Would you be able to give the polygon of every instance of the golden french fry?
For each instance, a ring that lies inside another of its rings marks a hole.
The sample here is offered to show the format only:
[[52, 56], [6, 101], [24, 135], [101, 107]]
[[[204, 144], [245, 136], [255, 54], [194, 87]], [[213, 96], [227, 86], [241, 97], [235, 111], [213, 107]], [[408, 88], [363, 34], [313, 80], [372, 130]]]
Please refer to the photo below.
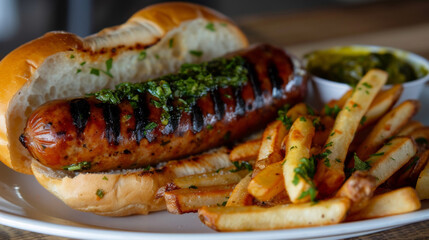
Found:
[[[282, 160], [281, 149], [281, 145], [284, 138], [288, 132], [287, 128], [281, 121], [277, 120], [267, 126], [263, 134], [261, 146], [258, 155], [253, 172], [252, 177], [254, 177], [263, 169], [270, 164], [281, 161]], [[286, 115], [291, 123], [301, 116], [304, 116], [308, 114], [308, 106], [304, 103], [298, 103], [287, 111]]]
[[254, 139], [256, 140], [251, 140], [240, 144], [234, 147], [231, 151], [229, 156], [231, 161], [245, 161], [254, 160], [257, 158], [258, 154], [261, 144], [261, 140], [259, 139]]
[[[306, 117], [301, 117], [295, 120], [290, 130], [286, 144], [286, 154], [283, 166], [283, 172], [285, 187], [290, 199], [294, 203], [310, 201], [310, 197], [314, 198], [316, 195], [316, 190], [312, 178], [314, 176], [309, 176], [310, 167], [314, 171], [315, 163], [310, 159], [310, 151], [312, 139], [315, 133], [315, 129], [311, 119]], [[298, 174], [295, 169], [299, 168], [303, 168]], [[309, 163], [312, 166], [308, 166]]]
[[429, 149], [424, 151], [420, 151], [413, 157], [399, 170], [390, 178], [389, 178], [387, 182], [388, 186], [395, 188], [403, 187], [408, 186], [416, 186], [417, 179], [422, 171], [425, 167], [429, 157]]
[[257, 174], [250, 182], [248, 186], [248, 192], [252, 195], [257, 199], [261, 201], [268, 201], [275, 197], [276, 195], [285, 190], [283, 174], [282, 165], [282, 161], [275, 163], [269, 165]]
[[195, 186], [199, 187], [210, 186], [224, 185], [235, 184], [239, 182], [242, 178], [246, 176], [249, 172], [248, 170], [243, 170], [235, 171], [235, 167], [227, 167], [229, 168], [220, 169], [214, 172], [186, 176], [174, 179], [173, 182], [177, 187], [182, 188], [187, 188], [191, 186]]
[[226, 206], [244, 206], [251, 205], [252, 203], [253, 198], [248, 192], [248, 186], [251, 179], [251, 173], [250, 173], [244, 177], [235, 187], [232, 192], [226, 204]]
[[179, 214], [187, 213], [192, 212], [196, 212], [200, 208], [204, 206], [208, 206], [225, 205], [227, 200], [233, 189], [235, 185], [229, 185], [225, 186], [198, 187], [179, 189], [163, 193], [166, 203], [167, 209], [170, 213]]
[[369, 174], [377, 178], [376, 181], [376, 187], [383, 183], [393, 175], [397, 171], [409, 161], [417, 152], [417, 148], [414, 142], [411, 138], [407, 137], [399, 137], [392, 139], [389, 143], [385, 145], [376, 153], [370, 156], [365, 162], [370, 164]]
[[213, 229], [219, 231], [243, 231], [266, 230], [306, 227], [328, 225], [339, 223], [345, 219], [348, 210], [350, 206], [350, 200], [343, 198], [335, 198], [321, 201], [316, 204], [311, 203], [307, 203], [273, 206], [275, 207], [265, 208], [256, 206], [234, 207], [204, 207], [199, 210], [199, 217], [202, 222]]
[[356, 212], [366, 207], [370, 200], [373, 195], [374, 191], [376, 188], [376, 178], [365, 171], [356, 171], [349, 177], [336, 194], [336, 197], [345, 197], [351, 200], [350, 214]]
[[394, 215], [410, 212], [420, 209], [421, 203], [418, 196], [416, 192], [413, 188], [409, 187], [398, 189], [393, 191], [382, 194], [376, 196], [371, 199], [366, 207], [360, 211], [347, 217], [347, 221], [351, 221], [367, 219], [376, 218]]
[[402, 85], [398, 84], [387, 90], [382, 91], [376, 96], [360, 124], [359, 129], [369, 126], [375, 122], [381, 117], [390, 109], [391, 109], [396, 102], [399, 98], [403, 90]]
[[380, 70], [370, 70], [358, 84], [352, 95], [347, 101], [343, 108], [339, 113], [337, 117], [331, 134], [326, 142], [322, 157], [318, 162], [315, 179], [319, 192], [324, 196], [332, 194], [339, 188], [344, 181], [345, 177], [344, 168], [344, 161], [346, 157], [349, 146], [354, 137], [356, 131], [362, 118], [367, 111], [371, 103], [381, 88], [385, 83], [387, 79], [387, 73]]
[[264, 131], [260, 149], [258, 155], [255, 165], [253, 173], [253, 178], [257, 174], [263, 169], [270, 164], [276, 162], [281, 161], [281, 143], [283, 139], [286, 135], [288, 131], [282, 122], [277, 120], [268, 125]]
[[362, 159], [366, 159], [379, 148], [383, 145], [386, 140], [394, 136], [417, 112], [419, 107], [419, 102], [412, 100], [407, 100], [402, 103], [398, 106], [393, 109], [382, 118], [375, 126], [370, 133], [365, 139], [357, 151], [357, 155]]
[[423, 124], [420, 122], [412, 120], [413, 121], [408, 122], [399, 132], [397, 135], [398, 136], [408, 136], [414, 131], [419, 128], [423, 127]]
[[[421, 172], [420, 173], [417, 180], [416, 188], [419, 198], [423, 200], [424, 199], [429, 199], [429, 162], [427, 159], [426, 162], [425, 166]], [[429, 150], [428, 150], [423, 154], [426, 156]]]

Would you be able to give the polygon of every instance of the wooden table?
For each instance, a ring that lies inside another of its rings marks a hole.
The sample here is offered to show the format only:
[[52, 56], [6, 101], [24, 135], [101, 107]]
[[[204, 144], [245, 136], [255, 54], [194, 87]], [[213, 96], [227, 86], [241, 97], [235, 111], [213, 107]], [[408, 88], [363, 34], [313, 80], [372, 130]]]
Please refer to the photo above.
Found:
[[[286, 47], [291, 52], [298, 56], [315, 49], [337, 45], [358, 44], [369, 44], [395, 47], [408, 50], [429, 58], [429, 1], [383, 1], [379, 2], [361, 5], [322, 9], [293, 14], [283, 13], [271, 14], [243, 17], [236, 20], [249, 37], [252, 42], [266, 42]], [[429, 220], [397, 228], [353, 239], [393, 239], [397, 238], [406, 239], [424, 239], [429, 237]], [[56, 237], [33, 233], [0, 225], [0, 239], [61, 239]]]

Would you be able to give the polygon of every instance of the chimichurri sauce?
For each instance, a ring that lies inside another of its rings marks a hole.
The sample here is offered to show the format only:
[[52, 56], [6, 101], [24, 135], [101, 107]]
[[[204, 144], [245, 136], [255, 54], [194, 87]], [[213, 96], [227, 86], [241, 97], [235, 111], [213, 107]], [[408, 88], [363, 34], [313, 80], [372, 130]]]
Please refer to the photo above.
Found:
[[378, 52], [359, 51], [358, 52], [348, 49], [342, 50], [326, 50], [313, 52], [305, 57], [308, 59], [307, 69], [310, 73], [318, 77], [338, 82], [346, 83], [354, 87], [364, 75], [370, 70], [376, 68], [386, 71], [389, 75], [387, 84], [398, 84], [418, 79], [427, 74], [427, 70], [422, 67], [415, 67], [405, 60], [388, 51]]

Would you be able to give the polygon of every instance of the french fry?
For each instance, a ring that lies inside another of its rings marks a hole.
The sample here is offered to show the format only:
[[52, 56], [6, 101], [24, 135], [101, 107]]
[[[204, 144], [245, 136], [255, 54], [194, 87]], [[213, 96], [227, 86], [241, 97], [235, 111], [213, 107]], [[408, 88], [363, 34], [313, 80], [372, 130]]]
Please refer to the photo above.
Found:
[[336, 197], [345, 197], [351, 200], [350, 213], [355, 213], [367, 206], [376, 188], [376, 178], [365, 171], [356, 171], [349, 177], [336, 194]]
[[[421, 172], [420, 173], [417, 180], [416, 186], [416, 190], [420, 199], [422, 200], [427, 199], [429, 199], [429, 161], [426, 160], [426, 162], [425, 166]], [[426, 155], [426, 150], [424, 155]]]
[[230, 168], [220, 169], [215, 172], [206, 173], [187, 176], [182, 177], [173, 179], [173, 182], [177, 187], [182, 188], [188, 188], [191, 186], [201, 187], [208, 186], [225, 185], [234, 184], [238, 183], [241, 179], [249, 173], [249, 171], [245, 170], [234, 171], [235, 167], [228, 167]]
[[270, 200], [268, 201], [260, 201], [256, 199], [254, 199], [253, 205], [264, 207], [272, 207], [278, 205], [282, 205], [289, 204], [293, 203], [290, 200], [288, 195], [285, 189], [282, 190], [284, 191], [282, 191]]
[[[310, 201], [310, 194], [313, 198], [316, 196], [316, 192], [314, 184], [312, 181], [313, 176], [309, 176], [311, 170], [306, 167], [312, 168], [306, 164], [308, 164], [310, 156], [310, 151], [312, 139], [315, 133], [315, 129], [310, 118], [301, 117], [295, 120], [290, 130], [286, 144], [286, 154], [283, 166], [283, 172], [285, 187], [290, 199], [294, 203]], [[299, 173], [295, 170], [301, 167], [304, 168]], [[312, 162], [312, 167], [314, 171], [314, 162]], [[306, 163], [303, 163], [303, 157]], [[311, 191], [315, 192], [310, 193]]]
[[398, 136], [408, 136], [415, 130], [419, 128], [423, 127], [423, 124], [420, 122], [412, 120], [413, 121], [408, 122], [399, 132], [397, 135]]
[[245, 161], [254, 160], [257, 158], [258, 154], [261, 144], [261, 140], [259, 139], [254, 139], [256, 140], [251, 140], [238, 145], [234, 147], [231, 151], [229, 156], [231, 161]]
[[390, 178], [389, 178], [387, 182], [388, 186], [395, 188], [410, 186], [414, 187], [421, 172], [423, 170], [427, 163], [429, 155], [429, 149], [424, 151], [420, 151], [413, 157], [399, 170]]
[[429, 144], [428, 145], [429, 139], [429, 127], [422, 127], [416, 129], [408, 136], [412, 137], [419, 145], [420, 148], [422, 146], [427, 148]]
[[370, 70], [356, 86], [356, 89], [352, 95], [347, 101], [344, 107], [339, 113], [337, 117], [331, 134], [326, 142], [323, 158], [319, 159], [316, 172], [315, 179], [319, 192], [324, 196], [333, 194], [341, 185], [344, 181], [345, 177], [344, 168], [344, 163], [348, 150], [350, 144], [354, 136], [360, 122], [373, 100], [381, 88], [385, 83], [387, 79], [387, 73], [380, 70]]
[[[258, 155], [253, 172], [252, 177], [254, 177], [263, 169], [270, 164], [281, 161], [283, 156], [280, 153], [282, 141], [289, 131], [281, 121], [277, 120], [267, 126], [263, 134], [261, 146]], [[287, 111], [286, 115], [291, 122], [295, 121], [298, 117], [303, 116], [308, 114], [308, 106], [304, 103], [297, 104]]]
[[232, 206], [247, 206], [252, 204], [253, 198], [248, 192], [248, 186], [251, 179], [251, 173], [249, 173], [236, 185], [231, 194], [226, 204], [227, 207]]
[[419, 198], [416, 192], [413, 188], [409, 187], [398, 189], [393, 191], [382, 194], [376, 196], [371, 199], [366, 207], [360, 211], [347, 217], [347, 221], [354, 221], [359, 220], [376, 218], [394, 215], [410, 212], [420, 209], [421, 205]]
[[265, 208], [256, 206], [234, 207], [204, 207], [199, 210], [199, 217], [202, 222], [213, 229], [219, 231], [243, 231], [266, 230], [282, 229], [328, 225], [339, 223], [345, 219], [348, 210], [350, 206], [350, 200], [343, 198], [335, 198], [321, 201], [316, 204], [311, 203], [307, 203], [273, 206], [275, 207]]
[[283, 174], [282, 165], [282, 161], [275, 163], [269, 165], [257, 174], [250, 182], [247, 189], [249, 193], [257, 199], [261, 201], [268, 201], [275, 197], [276, 195], [285, 190]]
[[370, 133], [365, 139], [357, 151], [357, 155], [362, 159], [366, 159], [373, 153], [388, 139], [394, 136], [417, 112], [419, 107], [419, 102], [412, 100], [407, 100], [402, 103], [398, 106], [393, 109], [387, 114], [378, 122]]
[[277, 120], [268, 125], [265, 130], [263, 134], [261, 145], [255, 165], [253, 173], [253, 178], [257, 174], [263, 169], [270, 164], [276, 162], [281, 161], [281, 142], [286, 135], [288, 131], [282, 122]]
[[333, 125], [334, 125], [335, 119], [330, 116], [324, 116], [320, 117], [320, 122], [321, 124], [318, 130], [316, 127], [315, 135], [313, 138], [312, 142], [312, 146], [315, 147], [319, 147], [319, 146], [323, 147], [330, 134], [331, 134]]
[[414, 142], [411, 138], [407, 137], [398, 137], [393, 139], [387, 144], [365, 161], [370, 164], [369, 174], [377, 178], [376, 181], [376, 187], [383, 183], [393, 175], [397, 171], [409, 161], [417, 152], [417, 148]]
[[390, 109], [391, 109], [396, 102], [399, 98], [403, 90], [402, 85], [398, 84], [387, 90], [382, 91], [376, 96], [360, 124], [359, 129], [367, 127], [375, 122], [381, 117]]
[[[352, 94], [353, 93], [353, 89], [351, 89], [344, 93], [340, 99], [336, 100], [332, 100], [326, 105], [330, 108], [334, 108], [336, 106], [341, 109], [345, 104]], [[322, 112], [322, 115], [326, 115], [326, 107], [325, 108]]]
[[227, 200], [233, 189], [235, 185], [229, 185], [225, 186], [217, 186], [205, 187], [187, 188], [179, 189], [163, 193], [166, 202], [167, 210], [171, 213], [176, 214], [180, 214], [192, 212], [196, 212], [200, 208], [204, 206], [208, 206], [225, 205]]

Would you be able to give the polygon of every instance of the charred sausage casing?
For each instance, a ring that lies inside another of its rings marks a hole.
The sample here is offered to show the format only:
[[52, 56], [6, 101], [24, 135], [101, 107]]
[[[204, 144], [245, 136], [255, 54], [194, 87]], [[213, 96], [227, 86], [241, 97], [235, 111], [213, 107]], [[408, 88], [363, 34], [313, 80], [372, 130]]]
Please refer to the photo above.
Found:
[[[153, 106], [153, 95], [142, 93], [137, 107], [133, 107], [126, 101], [116, 104], [104, 103], [92, 97], [69, 100], [57, 100], [46, 103], [32, 113], [20, 138], [21, 143], [28, 149], [32, 156], [43, 164], [54, 169], [62, 169], [66, 166], [77, 166], [81, 164], [77, 169], [94, 172], [143, 167], [148, 165], [179, 158], [204, 151], [243, 137], [264, 126], [276, 117], [277, 110], [286, 103], [293, 104], [302, 100], [305, 90], [305, 81], [295, 73], [293, 61], [283, 50], [267, 45], [258, 46], [236, 53], [246, 60], [244, 66], [247, 70], [247, 82], [239, 87], [228, 87], [213, 89], [207, 94], [199, 98], [189, 111], [182, 111], [177, 108], [170, 113], [170, 119], [167, 125], [161, 124], [162, 109]], [[148, 124], [156, 123], [154, 128], [148, 128]]]

